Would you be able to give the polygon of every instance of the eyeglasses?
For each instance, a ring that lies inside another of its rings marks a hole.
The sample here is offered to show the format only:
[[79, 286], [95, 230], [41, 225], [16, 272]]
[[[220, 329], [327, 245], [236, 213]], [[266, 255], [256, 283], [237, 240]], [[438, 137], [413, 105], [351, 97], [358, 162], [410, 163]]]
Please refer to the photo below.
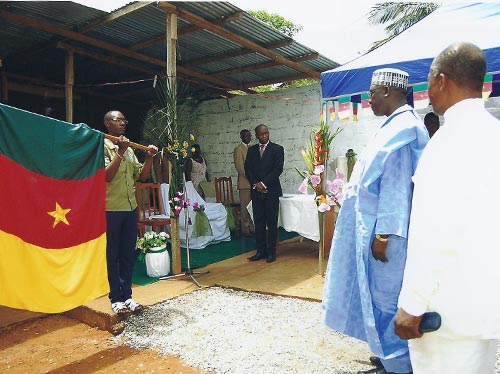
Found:
[[115, 118], [111, 119], [111, 121], [120, 122], [125, 123], [123, 124], [128, 124], [128, 120], [127, 120], [124, 118]]
[[369, 91], [369, 95], [371, 99], [377, 90], [378, 91], [385, 88], [385, 86], [381, 86], [381, 87], [374, 88], [374, 89]]

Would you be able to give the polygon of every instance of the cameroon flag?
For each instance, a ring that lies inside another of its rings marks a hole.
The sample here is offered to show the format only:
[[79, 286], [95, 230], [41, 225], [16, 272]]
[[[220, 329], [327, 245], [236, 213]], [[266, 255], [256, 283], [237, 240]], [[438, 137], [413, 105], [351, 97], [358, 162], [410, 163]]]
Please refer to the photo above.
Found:
[[106, 257], [105, 174], [103, 148], [103, 134], [83, 124], [74, 125], [0, 104], [0, 305], [40, 312], [55, 313], [69, 310], [107, 293], [109, 289], [107, 280]]

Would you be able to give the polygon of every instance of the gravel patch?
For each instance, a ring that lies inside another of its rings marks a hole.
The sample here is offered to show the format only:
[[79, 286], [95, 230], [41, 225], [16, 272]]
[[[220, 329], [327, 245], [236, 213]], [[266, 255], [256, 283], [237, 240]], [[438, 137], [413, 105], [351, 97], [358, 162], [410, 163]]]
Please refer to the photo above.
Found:
[[132, 316], [127, 319], [124, 331], [115, 338], [116, 342], [136, 348], [154, 348], [162, 354], [177, 355], [189, 366], [219, 373], [257, 374], [306, 373], [353, 374], [360, 370], [369, 369], [368, 359], [370, 352], [367, 344], [334, 331], [324, 325], [321, 303], [293, 298], [267, 295], [218, 287], [211, 287], [173, 298], [148, 308], [139, 316]]

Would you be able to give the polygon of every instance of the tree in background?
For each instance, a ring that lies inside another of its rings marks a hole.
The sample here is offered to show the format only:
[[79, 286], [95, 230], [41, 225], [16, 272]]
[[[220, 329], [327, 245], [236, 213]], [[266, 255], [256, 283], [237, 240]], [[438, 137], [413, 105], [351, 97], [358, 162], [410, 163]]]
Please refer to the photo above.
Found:
[[[291, 38], [293, 38], [304, 26], [292, 22], [277, 14], [269, 13], [266, 11], [263, 10], [259, 11], [248, 11], [249, 14], [279, 31]], [[291, 82], [284, 82], [274, 85], [267, 85], [252, 88], [256, 91], [263, 92], [292, 87], [300, 87], [318, 83], [318, 79], [301, 79]]]
[[368, 52], [374, 49], [410, 27], [431, 13], [441, 5], [431, 2], [385, 2], [375, 4], [367, 15], [370, 24], [375, 25], [380, 25], [387, 24], [384, 30], [388, 33], [388, 37], [382, 40], [374, 42], [374, 44]]
[[260, 11], [248, 11], [249, 14], [267, 24], [271, 26], [291, 38], [299, 32], [304, 27], [301, 25], [297, 25], [292, 22], [287, 20], [283, 17], [277, 14], [268, 13], [267, 11], [262, 10]]

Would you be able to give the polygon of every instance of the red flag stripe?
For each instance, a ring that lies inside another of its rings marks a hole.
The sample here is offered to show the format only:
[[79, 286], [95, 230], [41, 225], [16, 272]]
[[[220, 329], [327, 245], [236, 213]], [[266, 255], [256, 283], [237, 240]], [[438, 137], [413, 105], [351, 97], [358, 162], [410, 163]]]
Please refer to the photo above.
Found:
[[[81, 180], [59, 180], [32, 172], [15, 162], [0, 154], [0, 170], [2, 170], [2, 183], [0, 183], [0, 205], [3, 211], [0, 217], [0, 230], [18, 237], [25, 242], [45, 248], [56, 249], [71, 247], [99, 237], [106, 231], [105, 202], [105, 168], [100, 169], [94, 176]], [[56, 210], [56, 203], [63, 209], [71, 209], [65, 216], [69, 226], [61, 221], [53, 228], [55, 220], [49, 213]]]

